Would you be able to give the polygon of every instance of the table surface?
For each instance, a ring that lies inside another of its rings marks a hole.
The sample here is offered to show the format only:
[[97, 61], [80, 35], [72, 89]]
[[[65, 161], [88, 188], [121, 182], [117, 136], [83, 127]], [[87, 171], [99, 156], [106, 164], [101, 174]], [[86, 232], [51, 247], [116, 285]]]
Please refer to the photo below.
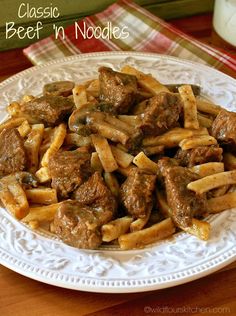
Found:
[[[236, 261], [223, 269], [213, 274], [198, 280], [182, 285], [167, 289], [141, 293], [129, 294], [100, 294], [77, 291], [59, 288], [35, 281], [20, 275], [0, 265], [0, 315], [29, 316], [41, 315], [45, 316], [58, 315], [132, 315], [138, 315], [155, 314], [171, 315], [175, 314], [180, 315], [215, 315], [219, 314], [236, 315]], [[236, 55], [236, 50], [228, 46], [220, 40], [212, 30], [212, 16], [209, 14], [200, 16], [170, 21], [181, 30], [194, 36], [205, 43], [212, 44], [225, 49]], [[24, 56], [21, 49], [12, 50], [0, 53], [0, 81], [1, 81], [18, 72], [32, 66], [32, 65]], [[236, 73], [231, 75], [236, 78]]]

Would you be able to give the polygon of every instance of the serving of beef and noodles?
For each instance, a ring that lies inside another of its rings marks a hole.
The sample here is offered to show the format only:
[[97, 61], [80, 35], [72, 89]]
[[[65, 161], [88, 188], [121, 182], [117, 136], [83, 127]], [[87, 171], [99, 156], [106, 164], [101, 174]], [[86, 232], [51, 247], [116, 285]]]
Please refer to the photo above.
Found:
[[42, 96], [38, 97], [27, 95], [20, 100], [11, 103], [7, 108], [10, 118], [0, 125], [0, 198], [2, 205], [18, 219], [35, 229], [43, 225], [67, 244], [77, 248], [96, 249], [102, 244], [119, 244], [121, 249], [132, 249], [141, 247], [171, 236], [177, 231], [182, 230], [203, 240], [210, 239], [210, 223], [203, 219], [209, 214], [236, 207], [236, 193], [234, 189], [236, 181], [236, 113], [229, 112], [217, 105], [203, 100], [200, 96], [200, 87], [188, 84], [163, 85], [153, 77], [127, 65], [118, 72], [106, 67], [99, 68], [98, 78], [79, 85], [69, 81], [48, 82], [43, 88]]

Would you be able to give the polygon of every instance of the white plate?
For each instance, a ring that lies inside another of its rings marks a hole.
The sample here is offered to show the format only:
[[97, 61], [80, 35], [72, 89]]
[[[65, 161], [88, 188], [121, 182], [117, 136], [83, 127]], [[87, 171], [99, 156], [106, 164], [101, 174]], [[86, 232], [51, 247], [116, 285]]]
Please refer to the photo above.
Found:
[[[125, 251], [104, 248], [94, 251], [81, 250], [67, 246], [52, 236], [41, 231], [34, 232], [16, 220], [3, 209], [0, 209], [0, 262], [7, 267], [19, 273], [34, 279], [50, 284], [67, 288], [95, 292], [119, 293], [130, 292], [139, 292], [170, 287], [196, 279], [211, 273], [234, 261], [236, 257], [236, 211], [228, 211], [209, 217], [212, 227], [212, 233], [209, 242], [201, 241], [194, 237], [184, 233], [178, 233], [174, 239], [160, 242], [141, 250]], [[40, 66], [31, 68], [16, 75], [0, 84], [0, 103], [3, 110], [10, 101], [15, 100], [26, 94], [36, 95], [40, 93], [43, 85], [47, 82], [58, 80], [72, 80], [76, 82], [80, 82], [97, 76], [97, 67], [104, 65], [118, 69], [127, 63], [147, 73], [151, 73], [163, 83], [193, 83], [201, 86], [203, 95], [231, 110], [236, 110], [236, 82], [231, 78], [209, 67], [188, 61], [161, 55], [140, 53], [113, 52], [115, 53], [104, 53], [86, 54], [62, 59]], [[0, 120], [4, 118], [6, 113], [2, 112], [0, 116]]]

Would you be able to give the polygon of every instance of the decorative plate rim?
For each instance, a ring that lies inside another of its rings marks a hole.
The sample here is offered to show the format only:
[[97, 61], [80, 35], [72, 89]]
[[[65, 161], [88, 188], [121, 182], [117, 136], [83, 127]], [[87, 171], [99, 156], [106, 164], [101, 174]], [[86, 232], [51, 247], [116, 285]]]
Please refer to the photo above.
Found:
[[[157, 275], [140, 278], [129, 277], [124, 279], [115, 277], [108, 279], [102, 277], [97, 279], [88, 275], [86, 277], [76, 276], [72, 273], [62, 273], [46, 267], [39, 267], [34, 263], [25, 261], [16, 254], [8, 253], [1, 245], [1, 235], [4, 242], [4, 227], [1, 231], [1, 224], [6, 225], [15, 225], [18, 230], [20, 226], [18, 222], [3, 210], [0, 209], [0, 263], [14, 271], [33, 279], [56, 286], [67, 288], [92, 292], [115, 293], [123, 293], [147, 291], [164, 288], [173, 286], [191, 281], [207, 275], [214, 272], [232, 262], [236, 259], [236, 244], [225, 251], [221, 252], [216, 252], [215, 256], [211, 254], [211, 259], [196, 266], [182, 269], [172, 273], [171, 276], [167, 274]], [[54, 65], [78, 61], [82, 62], [90, 58], [93, 60], [104, 58], [115, 58], [119, 57], [126, 58], [132, 58], [137, 61], [140, 57], [149, 60], [156, 60], [169, 62], [171, 61], [184, 66], [197, 67], [198, 71], [209, 72], [218, 77], [224, 78], [228, 82], [235, 85], [235, 80], [229, 76], [208, 66], [200, 64], [196, 62], [165, 55], [150, 53], [128, 52], [101, 52], [97, 53], [91, 53], [60, 58], [42, 65], [34, 66], [11, 77], [0, 83], [0, 89], [8, 86], [13, 82], [23, 78], [33, 73]], [[134, 258], [147, 252], [146, 248], [143, 250], [134, 250], [129, 252]], [[30, 231], [33, 239], [37, 238], [48, 243], [48, 238]], [[104, 249], [86, 253], [85, 256], [93, 256], [99, 253], [105, 253]], [[59, 247], [62, 245], [60, 242], [51, 240], [51, 243]], [[112, 255], [116, 253], [115, 249], [108, 252]], [[232, 235], [232, 240], [236, 241], [236, 235]], [[150, 253], [155, 250], [155, 246], [151, 247]], [[22, 231], [29, 229], [21, 227]], [[64, 248], [72, 248], [65, 245]], [[226, 215], [221, 218], [228, 218]], [[104, 257], [100, 258], [101, 263]]]
[[202, 64], [198, 62], [189, 60], [188, 59], [167, 55], [155, 53], [142, 52], [128, 51], [109, 51], [105, 52], [84, 53], [80, 55], [73, 55], [65, 57], [58, 58], [49, 62], [37, 65], [33, 65], [33, 66], [27, 69], [23, 70], [4, 80], [0, 83], [0, 87], [4, 86], [10, 82], [24, 75], [43, 68], [60, 63], [77, 60], [77, 59], [81, 59], [94, 58], [104, 56], [104, 57], [117, 55], [134, 57], [133, 56], [140, 57], [138, 56], [145, 57], [154, 57], [152, 58], [158, 57], [164, 59], [176, 61], [180, 61], [187, 64], [191, 65], [195, 65], [202, 68], [202, 69], [209, 70], [224, 76], [233, 81], [235, 81], [235, 79], [219, 70], [212, 67], [206, 64]]

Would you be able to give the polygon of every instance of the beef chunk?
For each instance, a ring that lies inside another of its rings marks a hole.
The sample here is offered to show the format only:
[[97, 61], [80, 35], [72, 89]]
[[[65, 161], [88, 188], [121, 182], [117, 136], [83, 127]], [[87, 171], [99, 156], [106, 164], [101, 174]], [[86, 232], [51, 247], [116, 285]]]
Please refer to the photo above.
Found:
[[60, 151], [53, 155], [49, 161], [49, 168], [50, 174], [52, 178], [52, 187], [56, 189], [60, 197], [68, 197], [68, 194], [72, 192], [77, 188], [87, 179], [90, 174], [90, 154], [85, 150], [78, 149], [73, 151]]
[[198, 195], [194, 192], [187, 189], [187, 185], [191, 182], [200, 178], [197, 174], [193, 173], [186, 168], [179, 166], [174, 166], [169, 164], [167, 160], [161, 159], [158, 163], [162, 174], [164, 177], [168, 204], [172, 211], [172, 217], [174, 221], [178, 226], [182, 227], [186, 227], [191, 226], [193, 217], [202, 215], [207, 212], [207, 204], [206, 195]]
[[61, 203], [61, 205], [55, 215], [54, 220], [56, 234], [66, 243], [75, 247], [89, 249], [95, 249], [102, 243], [101, 230], [101, 226], [111, 220], [116, 210], [116, 201], [111, 192], [105, 184], [99, 172], [95, 172], [92, 176], [75, 191], [74, 196], [78, 201], [65, 201]]
[[22, 138], [19, 133], [18, 130], [13, 128], [14, 129], [7, 129], [2, 131], [0, 135], [0, 177], [2, 177], [11, 173], [24, 170], [26, 163], [26, 156], [23, 139]]
[[99, 70], [100, 76], [99, 74], [100, 88], [100, 101], [113, 105], [114, 113], [120, 114], [123, 113], [127, 113], [133, 104], [135, 100], [135, 96], [137, 92], [137, 80], [135, 76], [129, 75], [114, 71], [110, 68], [105, 67], [101, 67]]
[[99, 172], [95, 172], [91, 177], [74, 192], [74, 197], [80, 204], [92, 207], [95, 210], [99, 213], [99, 220], [101, 225], [111, 220], [116, 210], [116, 201], [114, 197], [109, 189], [104, 182], [102, 177]]
[[236, 113], [227, 111], [225, 110], [221, 110], [213, 122], [212, 127], [212, 136], [214, 136], [220, 143], [224, 144], [228, 144], [233, 148], [231, 149], [236, 150]]
[[152, 209], [153, 203], [152, 195], [154, 190], [155, 184], [156, 176], [148, 173], [149, 172], [136, 168], [131, 171], [129, 175], [121, 187], [120, 192], [121, 201], [124, 206], [129, 214], [138, 218], [144, 217]]
[[44, 84], [43, 93], [45, 95], [61, 96], [66, 97], [72, 94], [72, 90], [74, 87], [74, 82], [70, 81], [58, 81], [50, 83], [49, 83], [45, 85]]
[[223, 150], [219, 146], [213, 145], [211, 146], [200, 146], [192, 149], [186, 150], [179, 149], [174, 157], [180, 162], [178, 163], [182, 166], [191, 167], [196, 165], [205, 163], [210, 162], [220, 162], [222, 159], [222, 154]]
[[82, 205], [77, 201], [68, 200], [61, 203], [54, 217], [55, 232], [64, 242], [74, 247], [82, 248], [87, 249], [95, 249], [102, 243], [102, 239], [100, 229], [100, 224], [98, 218], [97, 212], [90, 208]]
[[57, 124], [64, 119], [65, 116], [71, 112], [74, 106], [73, 101], [68, 98], [65, 98], [61, 96], [46, 95], [32, 100], [23, 104], [21, 109], [23, 113], [25, 113], [38, 120], [46, 124], [51, 125]]
[[165, 92], [162, 92], [147, 101], [146, 107], [144, 111], [141, 115], [142, 121], [140, 127], [145, 135], [153, 135], [153, 136], [161, 134], [167, 130], [177, 125], [182, 107], [180, 98], [177, 95]]

